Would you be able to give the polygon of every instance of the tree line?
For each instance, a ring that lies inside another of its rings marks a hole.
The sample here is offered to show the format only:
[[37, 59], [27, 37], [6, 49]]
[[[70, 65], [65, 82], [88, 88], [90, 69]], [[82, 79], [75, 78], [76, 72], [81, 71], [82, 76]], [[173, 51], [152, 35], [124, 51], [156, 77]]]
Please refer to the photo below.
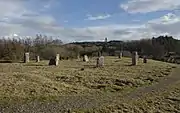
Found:
[[128, 41], [122, 41], [114, 40], [106, 42], [107, 41], [101, 42], [76, 42], [65, 44], [59, 39], [53, 39], [53, 37], [49, 37], [40, 35], [36, 35], [36, 37], [34, 38], [27, 38], [23, 39], [17, 38], [10, 39], [1, 38], [0, 41], [0, 60], [7, 60], [18, 61], [23, 60], [24, 53], [26, 52], [30, 52], [30, 57], [33, 61], [36, 55], [39, 55], [42, 60], [48, 60], [53, 56], [58, 53], [61, 57], [76, 58], [79, 56], [83, 56], [85, 54], [91, 57], [99, 55], [98, 54], [98, 52], [100, 52], [104, 55], [116, 55], [121, 51], [131, 51], [129, 52], [137, 51], [140, 55], [141, 56], [146, 55], [152, 58], [157, 60], [161, 60], [168, 52], [174, 52], [178, 55], [180, 55], [180, 41], [176, 39], [175, 39], [171, 36], [160, 36], [156, 38], [149, 39], [145, 39]]
[[144, 56], [144, 55], [156, 60], [163, 60], [165, 55], [166, 55], [171, 52], [173, 52], [177, 55], [180, 55], [180, 40], [175, 39], [171, 36], [161, 36], [157, 37], [154, 37], [150, 39], [132, 40], [130, 41], [117, 41], [119, 40], [110, 41], [105, 44], [105, 42], [75, 42], [74, 44], [80, 45], [86, 47], [86, 46], [90, 46], [94, 45], [98, 47], [102, 47], [102, 51], [103, 50], [105, 54], [113, 55], [117, 55], [119, 51], [128, 51], [132, 53], [133, 51], [137, 51], [138, 52], [140, 56]]

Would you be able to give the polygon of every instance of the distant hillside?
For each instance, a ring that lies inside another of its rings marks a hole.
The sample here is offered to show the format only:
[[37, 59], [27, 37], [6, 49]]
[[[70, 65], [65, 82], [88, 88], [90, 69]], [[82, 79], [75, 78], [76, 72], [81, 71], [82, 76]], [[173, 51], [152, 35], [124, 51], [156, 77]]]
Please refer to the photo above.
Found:
[[[95, 41], [97, 42], [74, 42], [69, 44], [85, 45], [90, 45], [103, 46], [105, 42]], [[114, 40], [106, 42], [109, 44], [107, 45], [120, 45], [118, 44], [123, 43], [123, 41], [117, 40]]]
[[170, 52], [174, 52], [178, 55], [180, 55], [180, 40], [175, 39], [171, 36], [160, 36], [156, 38], [154, 37], [151, 39], [131, 40], [133, 41], [124, 42], [119, 40], [114, 40], [106, 42], [75, 42], [71, 44], [74, 44], [79, 45], [85, 48], [85, 47], [94, 46], [101, 47], [104, 52], [111, 53], [111, 55], [117, 51], [121, 51], [121, 50], [133, 52], [131, 51], [138, 51], [139, 54], [142, 55], [152, 56], [155, 59], [163, 59], [165, 54], [169, 53]]

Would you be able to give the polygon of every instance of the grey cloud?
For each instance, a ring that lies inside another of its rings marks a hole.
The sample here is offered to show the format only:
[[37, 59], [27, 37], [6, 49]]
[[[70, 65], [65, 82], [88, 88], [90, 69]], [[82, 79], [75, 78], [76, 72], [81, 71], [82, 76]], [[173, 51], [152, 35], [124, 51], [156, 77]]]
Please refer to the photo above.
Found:
[[[116, 40], [114, 39], [121, 40], [137, 39], [144, 38], [149, 38], [155, 35], [157, 35], [167, 33], [171, 34], [178, 37], [180, 34], [178, 30], [180, 29], [180, 24], [179, 17], [174, 15], [164, 16], [167, 18], [161, 18], [152, 20], [152, 22], [148, 22], [144, 24], [131, 25], [121, 24], [109, 25], [89, 27], [79, 28], [65, 28], [62, 26], [58, 25], [57, 21], [53, 16], [49, 15], [43, 15], [37, 12], [34, 12], [25, 8], [21, 5], [19, 4], [18, 8], [16, 9], [24, 9], [25, 11], [20, 12], [16, 15], [10, 15], [7, 16], [0, 13], [0, 17], [7, 18], [8, 16], [8, 20], [0, 20], [0, 35], [3, 36], [3, 35], [16, 34], [26, 36], [24, 35], [30, 36], [34, 36], [38, 33], [46, 34], [47, 35], [58, 36], [64, 41], [77, 41], [96, 40], [100, 40], [105, 38], [106, 36], [110, 40]], [[9, 14], [13, 14], [14, 12], [13, 10], [9, 10], [7, 11]], [[167, 20], [162, 20], [165, 19]]]
[[124, 30], [117, 30], [113, 31], [113, 34], [116, 35], [127, 35], [133, 33], [131, 32], [126, 29]]
[[145, 13], [159, 11], [168, 10], [172, 10], [180, 8], [180, 1], [178, 0], [129, 0], [128, 2], [124, 4], [120, 4], [120, 7], [126, 11], [130, 13]]

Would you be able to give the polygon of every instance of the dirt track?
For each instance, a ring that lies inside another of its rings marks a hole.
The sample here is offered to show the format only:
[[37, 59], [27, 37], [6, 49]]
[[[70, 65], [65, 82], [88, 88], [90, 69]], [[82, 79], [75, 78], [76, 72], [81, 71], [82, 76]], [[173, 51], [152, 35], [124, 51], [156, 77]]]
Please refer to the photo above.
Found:
[[131, 99], [136, 98], [138, 98], [148, 93], [158, 92], [162, 92], [162, 91], [166, 90], [167, 87], [174, 84], [179, 81], [180, 81], [180, 67], [179, 67], [175, 69], [174, 70], [171, 74], [171, 75], [164, 78], [160, 80], [157, 84], [153, 84], [152, 86], [144, 87], [139, 88], [139, 89], [134, 91], [130, 93], [127, 97]]

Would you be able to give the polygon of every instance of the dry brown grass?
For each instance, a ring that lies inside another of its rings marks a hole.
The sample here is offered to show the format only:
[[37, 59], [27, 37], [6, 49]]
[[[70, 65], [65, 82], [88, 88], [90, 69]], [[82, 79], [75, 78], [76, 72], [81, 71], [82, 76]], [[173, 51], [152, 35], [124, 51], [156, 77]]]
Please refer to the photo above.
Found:
[[[119, 92], [123, 91], [127, 89], [131, 89], [139, 87], [144, 85], [148, 85], [157, 82], [161, 77], [168, 76], [169, 74], [176, 65], [167, 63], [149, 60], [147, 64], [143, 64], [141, 58], [138, 66], [131, 66], [131, 59], [127, 58], [119, 59], [115, 57], [105, 57], [105, 68], [95, 68], [96, 61], [92, 58], [88, 63], [80, 61], [73, 60], [65, 61], [60, 61], [60, 65], [56, 67], [54, 66], [48, 66], [48, 61], [44, 61], [40, 63], [31, 62], [27, 64], [14, 63], [10, 64], [0, 64], [0, 99], [22, 98], [26, 99], [42, 97], [46, 97], [68, 95], [79, 95], [90, 94], [94, 92], [104, 93], [109, 92]], [[80, 69], [84, 68], [84, 70]]]

